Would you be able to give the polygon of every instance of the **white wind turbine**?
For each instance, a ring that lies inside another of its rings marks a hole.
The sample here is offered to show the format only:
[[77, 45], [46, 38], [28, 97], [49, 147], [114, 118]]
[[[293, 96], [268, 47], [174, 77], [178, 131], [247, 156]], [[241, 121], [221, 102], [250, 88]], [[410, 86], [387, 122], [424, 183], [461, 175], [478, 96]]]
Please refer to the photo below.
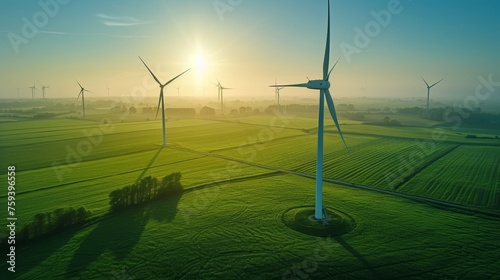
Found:
[[78, 96], [77, 99], [78, 100], [81, 95], [82, 99], [82, 114], [84, 120], [85, 118], [85, 102], [84, 98], [85, 92], [87, 92], [91, 93], [91, 91], [86, 90], [78, 81], [77, 82], [80, 87], [80, 91]]
[[430, 89], [436, 85], [443, 80], [444, 79], [442, 79], [435, 83], [431, 85], [428, 84], [423, 77], [421, 77], [425, 84], [426, 84], [427, 88], [427, 97], [426, 114], [428, 117], [429, 113], [429, 107], [430, 93]]
[[277, 84], [276, 77], [275, 80], [275, 98], [277, 101], [278, 112], [281, 112], [280, 103], [280, 90], [281, 90], [285, 87], [280, 87], [276, 86]]
[[218, 88], [219, 86], [220, 95], [219, 93], [220, 98], [221, 114], [223, 114], [223, 107], [224, 109], [223, 100], [223, 91], [226, 90], [230, 90], [234, 88], [229, 88], [223, 87], [220, 83], [219, 81], [218, 83]]
[[50, 86], [46, 86], [42, 84], [42, 95], [44, 100], [45, 98], [45, 89], [50, 88]]
[[270, 87], [304, 87], [310, 89], [319, 90], [320, 93], [319, 102], [318, 131], [317, 150], [316, 175], [316, 186], [315, 209], [315, 214], [314, 216], [316, 220], [323, 220], [322, 192], [323, 172], [323, 152], [324, 106], [325, 98], [327, 103], [329, 111], [340, 135], [343, 143], [349, 153], [350, 153], [339, 125], [335, 109], [334, 102], [329, 91], [330, 85], [329, 78], [331, 73], [338, 61], [334, 65], [331, 69], [329, 69], [330, 47], [330, 1], [328, 1], [328, 18], [327, 33], [326, 46], [323, 64], [323, 79], [319, 80], [310, 80], [306, 83], [298, 84], [278, 85], [274, 85]]
[[163, 146], [166, 146], [166, 135], [165, 118], [164, 97], [163, 91], [166, 86], [185, 73], [191, 69], [188, 69], [175, 77], [167, 82], [163, 84], [159, 81], [159, 80], [153, 73], [150, 69], [142, 59], [143, 58], [139, 57], [142, 62], [144, 65], [148, 70], [158, 84], [160, 88], [160, 93], [159, 97], [157, 113], [155, 118], [157, 118], [160, 106], [160, 102], [161, 102], [162, 114], [162, 120], [163, 140]]
[[32, 99], [34, 99], [36, 89], [37, 91], [38, 89], [36, 87], [35, 82], [32, 87], [28, 87], [31, 88], [32, 92]]

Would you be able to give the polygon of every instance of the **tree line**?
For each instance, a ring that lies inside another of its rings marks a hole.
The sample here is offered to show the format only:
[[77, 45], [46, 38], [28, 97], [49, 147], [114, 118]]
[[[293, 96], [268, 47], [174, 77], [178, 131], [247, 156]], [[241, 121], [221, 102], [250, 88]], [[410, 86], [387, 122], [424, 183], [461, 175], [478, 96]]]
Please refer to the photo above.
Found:
[[[76, 209], [72, 207], [67, 207], [65, 208], [59, 208], [48, 212], [36, 214], [31, 222], [27, 224], [20, 230], [16, 236], [16, 245], [25, 243], [27, 241], [35, 239], [61, 231], [69, 227], [83, 224], [87, 222], [91, 216], [91, 212], [82, 207]], [[8, 246], [6, 240], [0, 240], [1, 248]]]
[[181, 172], [177, 172], [165, 176], [161, 181], [155, 177], [148, 176], [135, 183], [113, 191], [109, 195], [110, 200], [109, 202], [111, 211], [116, 211], [120, 210], [161, 198], [180, 194], [183, 190], [183, 187], [180, 181], [181, 177]]

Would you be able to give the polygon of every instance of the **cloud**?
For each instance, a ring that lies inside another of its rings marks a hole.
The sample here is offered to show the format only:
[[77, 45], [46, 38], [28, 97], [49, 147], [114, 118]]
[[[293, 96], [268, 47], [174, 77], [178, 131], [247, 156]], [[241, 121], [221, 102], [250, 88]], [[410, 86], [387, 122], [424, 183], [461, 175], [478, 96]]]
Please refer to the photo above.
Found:
[[149, 21], [145, 21], [132, 17], [122, 16], [124, 17], [117, 17], [104, 14], [96, 14], [96, 15], [100, 20], [100, 22], [107, 26], [118, 27], [124, 27], [148, 24], [151, 22]]
[[44, 34], [61, 35], [75, 35], [94, 36], [110, 37], [117, 38], [147, 38], [150, 36], [134, 35], [119, 35], [115, 34], [99, 33], [73, 33], [69, 32], [51, 31], [39, 31], [39, 32]]

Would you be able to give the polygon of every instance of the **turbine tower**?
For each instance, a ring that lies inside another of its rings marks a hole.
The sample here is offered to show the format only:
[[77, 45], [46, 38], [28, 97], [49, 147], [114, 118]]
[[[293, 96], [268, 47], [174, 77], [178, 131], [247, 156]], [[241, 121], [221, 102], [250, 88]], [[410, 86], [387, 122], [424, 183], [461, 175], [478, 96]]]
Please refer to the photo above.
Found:
[[50, 86], [44, 86], [42, 83], [42, 95], [44, 100], [45, 98], [45, 89], [50, 88]]
[[150, 69], [142, 59], [143, 58], [139, 57], [142, 62], [144, 65], [148, 70], [158, 84], [160, 88], [160, 92], [158, 104], [157, 108], [158, 107], [155, 119], [157, 118], [160, 104], [161, 101], [162, 115], [162, 120], [163, 140], [163, 146], [166, 146], [166, 137], [165, 118], [164, 97], [163, 93], [164, 87], [165, 87], [179, 77], [191, 69], [188, 69], [175, 77], [167, 82], [163, 84], [159, 81], [159, 80], [153, 73]]
[[281, 112], [280, 101], [280, 90], [284, 89], [282, 88], [284, 87], [280, 87], [276, 86], [277, 84], [276, 78], [275, 77], [275, 98], [277, 101], [278, 112]]
[[36, 87], [35, 82], [32, 87], [28, 87], [31, 88], [32, 92], [32, 99], [34, 99], [36, 89], [37, 91], [38, 89]]
[[77, 101], [79, 98], [81, 94], [82, 98], [82, 114], [84, 120], [85, 118], [85, 108], [84, 93], [86, 92], [90, 92], [91, 94], [91, 92], [87, 90], [77, 81], [76, 81], [80, 87], [80, 89], [81, 89], [77, 98]]
[[425, 84], [426, 84], [427, 88], [427, 97], [426, 114], [428, 117], [429, 113], [429, 105], [430, 93], [430, 89], [436, 85], [443, 80], [444, 79], [442, 79], [435, 83], [431, 85], [429, 85], [423, 77], [421, 77]]
[[219, 83], [221, 82], [218, 82], [219, 92], [220, 100], [221, 110], [221, 114], [223, 114], [223, 107], [224, 109], [223, 102], [223, 90], [230, 90], [234, 88], [228, 88], [224, 87]]
[[328, 20], [327, 31], [326, 46], [323, 64], [323, 79], [319, 80], [310, 80], [306, 83], [300, 84], [276, 85], [270, 86], [275, 88], [282, 87], [304, 87], [310, 89], [319, 90], [320, 93], [319, 102], [318, 131], [316, 174], [316, 186], [315, 209], [315, 214], [314, 216], [316, 220], [323, 220], [322, 192], [323, 172], [323, 140], [324, 114], [325, 98], [327, 103], [329, 111], [340, 135], [343, 143], [347, 151], [350, 153], [339, 125], [334, 104], [334, 102], [329, 90], [330, 86], [329, 78], [332, 71], [335, 67], [338, 61], [333, 66], [329, 71], [330, 45], [330, 1], [328, 1]]
[[218, 88], [218, 102], [221, 102], [221, 87], [222, 87], [219, 81], [217, 79], [217, 84], [213, 84]]

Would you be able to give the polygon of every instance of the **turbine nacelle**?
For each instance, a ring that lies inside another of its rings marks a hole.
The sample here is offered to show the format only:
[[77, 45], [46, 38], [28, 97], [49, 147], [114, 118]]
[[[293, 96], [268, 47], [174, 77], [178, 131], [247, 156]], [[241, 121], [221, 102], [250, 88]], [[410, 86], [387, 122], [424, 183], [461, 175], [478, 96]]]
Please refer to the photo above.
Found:
[[330, 83], [329, 81], [321, 80], [311, 80], [305, 85], [307, 85], [306, 87], [310, 89], [326, 90], [330, 88]]
[[304, 87], [309, 89], [322, 90], [327, 90], [329, 89], [331, 85], [329, 81], [325, 80], [309, 80], [307, 83], [299, 84], [276, 85], [272, 85], [269, 87], [273, 87], [280, 90], [285, 87]]

